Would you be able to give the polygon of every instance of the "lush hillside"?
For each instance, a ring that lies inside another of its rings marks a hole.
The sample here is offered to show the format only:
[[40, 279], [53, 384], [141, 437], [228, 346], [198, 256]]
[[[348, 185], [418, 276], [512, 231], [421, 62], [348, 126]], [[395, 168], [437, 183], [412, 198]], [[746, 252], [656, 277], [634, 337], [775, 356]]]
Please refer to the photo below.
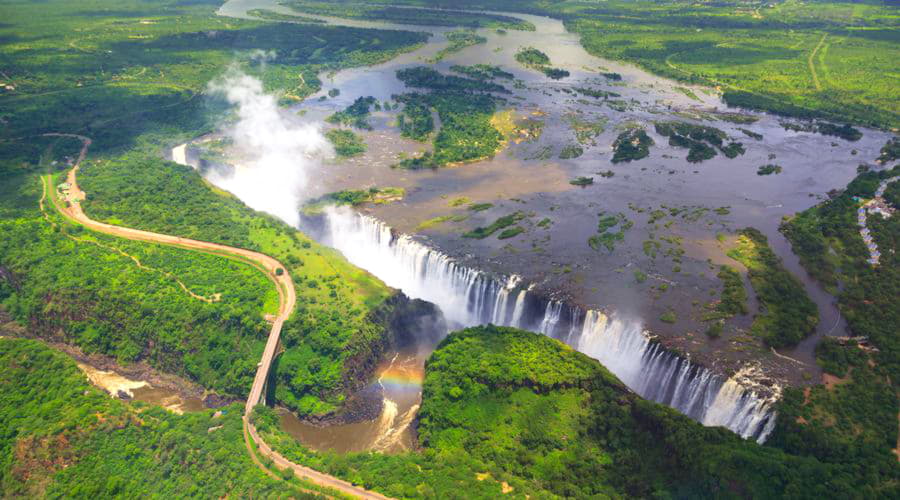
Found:
[[33, 340], [0, 339], [0, 430], [0, 496], [7, 498], [67, 498], [226, 497], [312, 497], [288, 483], [269, 477], [251, 461], [243, 440], [240, 405], [226, 406], [217, 417], [212, 410], [180, 416], [156, 407], [121, 403], [89, 384], [70, 358]]
[[[286, 100], [299, 99], [318, 89], [317, 71], [383, 61], [426, 40], [421, 33], [244, 21], [214, 15], [219, 2], [116, 2], [105, 0], [74, 3], [55, 0], [48, 2], [6, 2], [0, 33], [0, 60], [4, 60], [4, 89], [0, 95], [2, 114], [0, 181], [2, 192], [0, 259], [0, 300], [17, 320], [29, 324], [36, 335], [49, 336], [129, 362], [139, 359], [237, 397], [249, 387], [268, 328], [262, 318], [277, 306], [274, 289], [264, 276], [248, 267], [218, 257], [133, 243], [93, 234], [57, 221], [58, 229], [38, 214], [39, 182], [31, 172], [61, 170], [78, 155], [80, 140], [34, 135], [49, 132], [80, 133], [94, 140], [81, 179], [90, 199], [84, 205], [88, 215], [112, 223], [259, 250], [286, 263], [299, 291], [298, 309], [284, 329], [282, 340], [287, 350], [278, 360], [282, 369], [275, 384], [279, 401], [306, 414], [333, 412], [353, 387], [364, 383], [386, 341], [385, 326], [393, 306], [384, 302], [392, 293], [378, 281], [281, 222], [251, 210], [237, 200], [212, 190], [193, 170], [159, 160], [161, 146], [205, 132], [222, 113], [220, 103], [205, 96], [207, 83], [233, 65], [262, 80], [267, 91], [278, 91]], [[129, 256], [137, 257], [145, 267], [138, 267]]]
[[[376, 362], [386, 335], [385, 325], [373, 319], [384, 314], [385, 300], [393, 293], [374, 277], [350, 265], [339, 253], [320, 245], [286, 224], [270, 216], [255, 212], [230, 195], [212, 190], [194, 169], [140, 154], [132, 154], [106, 161], [91, 162], [83, 168], [81, 185], [90, 197], [83, 207], [89, 216], [116, 224], [249, 248], [272, 256], [284, 263], [294, 280], [297, 293], [297, 309], [281, 335], [286, 351], [278, 360], [276, 398], [284, 404], [303, 413], [322, 413], [330, 411], [345, 397], [344, 390], [367, 383], [358, 365], [371, 367]], [[318, 366], [317, 371], [310, 368], [311, 362]]]
[[246, 265], [216, 256], [148, 244], [140, 244], [85, 231], [79, 226], [68, 224], [49, 207], [46, 219], [37, 208], [41, 193], [40, 180], [35, 174], [4, 176], [0, 193], [0, 305], [35, 335], [68, 342], [85, 350], [113, 356], [123, 363], [144, 360], [163, 370], [188, 377], [222, 393], [239, 396], [249, 388], [268, 331], [262, 315], [277, 310], [277, 296], [273, 286], [263, 274]]
[[[829, 462], [847, 461], [855, 463], [860, 473], [872, 476], [890, 474], [897, 469], [898, 430], [897, 423], [900, 406], [896, 384], [900, 375], [900, 345], [897, 334], [900, 311], [897, 299], [900, 294], [900, 264], [896, 253], [900, 236], [900, 218], [896, 213], [890, 218], [868, 215], [867, 225], [881, 253], [880, 263], [876, 268], [868, 263], [869, 253], [859, 232], [857, 212], [862, 200], [870, 199], [883, 180], [900, 174], [900, 167], [890, 170], [862, 172], [840, 193], [828, 200], [797, 215], [784, 223], [782, 229], [809, 273], [837, 294], [839, 306], [855, 339], [839, 341], [827, 339], [817, 347], [817, 357], [828, 378], [826, 385], [813, 387], [807, 390], [789, 389], [785, 394], [779, 426], [771, 441], [790, 450], [812, 454]], [[900, 207], [888, 192], [884, 197], [896, 207]], [[889, 188], [898, 189], [896, 180]]]
[[376, 454], [322, 455], [305, 449], [277, 428], [278, 420], [266, 409], [258, 409], [254, 417], [268, 441], [292, 458], [397, 497], [424, 498], [437, 491], [439, 497], [451, 497], [464, 490], [466, 498], [494, 498], [502, 490], [531, 497], [659, 497], [706, 498], [854, 497], [859, 491], [869, 498], [888, 497], [896, 493], [898, 470], [888, 468], [866, 475], [838, 459], [829, 464], [802, 453], [793, 455], [776, 448], [745, 441], [725, 429], [704, 427], [671, 409], [639, 398], [595, 361], [550, 338], [516, 329], [491, 326], [467, 329], [450, 335], [427, 362], [423, 401], [419, 415], [420, 451], [394, 456]]

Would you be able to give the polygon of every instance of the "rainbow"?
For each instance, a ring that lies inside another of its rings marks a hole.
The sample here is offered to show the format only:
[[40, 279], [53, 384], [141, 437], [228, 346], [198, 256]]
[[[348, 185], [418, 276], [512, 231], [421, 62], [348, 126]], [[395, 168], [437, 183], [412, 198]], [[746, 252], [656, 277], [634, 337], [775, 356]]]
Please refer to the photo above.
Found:
[[421, 389], [424, 376], [423, 370], [414, 370], [389, 368], [380, 375], [379, 381], [385, 388], [402, 389]]

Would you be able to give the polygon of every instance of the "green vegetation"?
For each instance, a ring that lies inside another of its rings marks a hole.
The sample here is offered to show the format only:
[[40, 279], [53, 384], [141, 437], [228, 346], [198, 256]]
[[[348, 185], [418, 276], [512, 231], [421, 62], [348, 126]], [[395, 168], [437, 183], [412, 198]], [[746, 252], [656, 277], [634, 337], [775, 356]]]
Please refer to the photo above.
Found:
[[642, 128], [632, 128], [619, 134], [613, 145], [614, 154], [612, 159], [612, 163], [617, 163], [635, 161], [649, 156], [649, 147], [655, 143]]
[[755, 228], [745, 228], [740, 231], [736, 247], [728, 252], [728, 256], [738, 261], [748, 269], [748, 275], [760, 304], [761, 311], [754, 319], [751, 329], [752, 333], [761, 338], [772, 347], [793, 346], [814, 331], [819, 319], [816, 305], [811, 301], [800, 282], [783, 267], [780, 260], [769, 247], [767, 238]]
[[406, 194], [405, 189], [397, 187], [386, 187], [384, 188], [372, 187], [365, 190], [344, 190], [327, 194], [317, 199], [307, 202], [304, 206], [302, 212], [307, 215], [315, 215], [320, 214], [325, 207], [346, 205], [349, 206], [359, 206], [367, 203], [380, 204], [387, 204], [402, 200]]
[[881, 164], [892, 162], [900, 158], [900, 138], [896, 137], [893, 137], [881, 148], [879, 157], [876, 161]]
[[824, 135], [829, 135], [839, 137], [848, 141], [857, 141], [862, 137], [862, 133], [857, 129], [848, 124], [840, 125], [823, 122], [818, 123], [818, 132]]
[[[624, 233], [633, 226], [633, 222], [627, 219], [624, 214], [620, 213], [616, 215], [607, 215], [603, 212], [599, 212], [597, 234], [592, 236], [588, 240], [589, 245], [594, 251], [599, 251], [601, 247], [605, 247], [609, 252], [613, 251], [616, 243], [624, 239]], [[617, 231], [611, 230], [617, 226], [619, 227]]]
[[[372, 319], [391, 293], [381, 282], [346, 262], [337, 252], [321, 246], [286, 224], [272, 217], [252, 211], [235, 198], [212, 191], [194, 169], [134, 153], [122, 157], [85, 164], [79, 176], [81, 186], [90, 195], [83, 206], [87, 214], [98, 220], [163, 233], [238, 246], [272, 255], [285, 265], [294, 281], [298, 296], [296, 312], [285, 325], [280, 339], [286, 351], [275, 361], [275, 381], [271, 386], [277, 401], [302, 413], [325, 413], [332, 410], [343, 400], [344, 394], [357, 381], [343, 375], [359, 359], [370, 355], [384, 333], [384, 326]], [[393, 189], [337, 193], [331, 199], [341, 203], [395, 199], [403, 193]], [[249, 387], [258, 354], [243, 355], [241, 361], [221, 363], [221, 370], [239, 372], [246, 381], [243, 390]], [[258, 339], [260, 352], [265, 330], [261, 329]], [[231, 319], [241, 326], [248, 320], [238, 317]], [[229, 344], [220, 342], [222, 350], [230, 349]], [[214, 335], [199, 337], [214, 342]], [[142, 328], [135, 335], [147, 335]]]
[[655, 127], [658, 134], [669, 137], [669, 145], [690, 149], [686, 160], [692, 163], [702, 162], [716, 156], [716, 147], [729, 158], [733, 158], [745, 152], [741, 143], [733, 142], [726, 145], [724, 141], [729, 137], [721, 130], [708, 126], [695, 125], [684, 122], [656, 122]]
[[850, 339], [846, 341], [825, 337], [816, 347], [816, 360], [826, 373], [832, 374], [838, 377], [844, 378], [850, 373], [851, 369], [859, 369], [868, 361], [868, 357], [865, 351], [859, 347], [858, 342], [854, 339]]
[[659, 320], [665, 323], [672, 324], [677, 323], [677, 318], [676, 314], [673, 310], [669, 310], [664, 313], [660, 315]]
[[[860, 235], [856, 220], [856, 212], [859, 205], [852, 197], [871, 198], [882, 180], [900, 174], [900, 168], [895, 167], [891, 170], [863, 172], [854, 179], [841, 194], [801, 213], [784, 223], [781, 229], [792, 245], [794, 251], [807, 271], [837, 296], [840, 309], [854, 335], [868, 337], [880, 351], [874, 358], [882, 369], [887, 371], [894, 380], [900, 379], [900, 344], [895, 333], [900, 316], [896, 298], [900, 292], [900, 265], [897, 261], [897, 243], [900, 232], [900, 217], [894, 216], [886, 219], [876, 216], [867, 217], [867, 224], [881, 252], [880, 265], [874, 268], [866, 262], [870, 255]], [[888, 185], [896, 189], [897, 183]]]
[[104, 392], [90, 385], [72, 359], [36, 341], [16, 339], [0, 339], [0, 363], [4, 368], [0, 382], [0, 497], [54, 498], [65, 497], [86, 498], [196, 497], [280, 497], [313, 498], [297, 489], [295, 480], [289, 483], [269, 477], [250, 460], [242, 435], [241, 405], [235, 404], [222, 409], [221, 415], [215, 417], [212, 410], [182, 415], [140, 404], [130, 405], [111, 398]]
[[[895, 463], [880, 462], [874, 474], [860, 474], [852, 464], [789, 454], [771, 446], [760, 446], [719, 428], [707, 428], [666, 407], [640, 399], [597, 362], [548, 337], [509, 328], [489, 326], [467, 329], [450, 335], [427, 362], [419, 426], [420, 451], [391, 456], [374, 453], [340, 455], [309, 452], [277, 428], [277, 419], [270, 410], [258, 409], [253, 417], [268, 443], [293, 460], [343, 477], [398, 498], [424, 498], [440, 491], [464, 491], [467, 498], [498, 498], [503, 480], [515, 495], [543, 498], [553, 495], [580, 498], [599, 496], [639, 498], [656, 497], [708, 498], [736, 491], [749, 498], [776, 498], [795, 493], [845, 497], [864, 490], [868, 497], [890, 497], [898, 475]], [[876, 418], [882, 418], [889, 412], [879, 411]]]
[[896, 254], [900, 223], [898, 218], [868, 217], [867, 223], [882, 253], [880, 266], [874, 268], [866, 262], [869, 254], [858, 232], [855, 197], [871, 198], [882, 180], [900, 174], [900, 167], [880, 172], [863, 170], [840, 194], [785, 221], [781, 228], [807, 271], [837, 296], [839, 309], [847, 321], [851, 333], [861, 339], [837, 340], [825, 339], [816, 348], [817, 361], [826, 372], [840, 378], [831, 382], [831, 386], [816, 386], [805, 392], [799, 389], [786, 389], [780, 408], [779, 425], [770, 442], [792, 452], [809, 454], [829, 463], [845, 463], [892, 478], [896, 470], [897, 416], [900, 406], [895, 385], [900, 375], [900, 345], [896, 333], [900, 312], [897, 302], [900, 266]]
[[514, 213], [500, 217], [488, 226], [484, 227], [479, 227], [462, 235], [465, 238], [484, 239], [490, 236], [499, 230], [504, 229], [515, 224], [526, 216], [521, 212], [516, 212]]
[[767, 165], [760, 166], [757, 171], [757, 175], [761, 176], [775, 174], [780, 174], [783, 170], [780, 165], [772, 164], [765, 164]]
[[429, 109], [436, 109], [441, 122], [441, 128], [433, 139], [433, 152], [426, 152], [421, 156], [402, 160], [398, 166], [409, 169], [434, 168], [451, 164], [475, 161], [493, 156], [503, 147], [503, 135], [492, 123], [492, 118], [495, 114], [497, 98], [483, 92], [509, 92], [503, 86], [487, 81], [442, 74], [428, 67], [418, 66], [397, 71], [397, 77], [408, 86], [429, 89], [430, 94], [413, 93], [396, 96], [397, 101], [404, 103], [411, 113], [409, 123], [404, 119], [400, 127], [406, 135], [422, 141], [434, 126]]
[[574, 179], [569, 182], [572, 185], [579, 186], [583, 187], [588, 186], [593, 184], [593, 177], [586, 177], [582, 176]]
[[612, 81], [617, 82], [622, 80], [622, 75], [618, 73], [614, 72], [601, 72], [600, 74], [603, 76], [608, 80]]
[[344, 158], [354, 157], [363, 154], [367, 149], [366, 144], [362, 138], [351, 130], [335, 129], [330, 129], [325, 134], [326, 138], [331, 142], [337, 155]]
[[[93, 138], [92, 154], [133, 147], [139, 143], [190, 137], [210, 129], [222, 106], [202, 97], [210, 81], [224, 73], [232, 63], [246, 73], [261, 79], [267, 91], [281, 90], [284, 101], [295, 101], [320, 89], [317, 72], [384, 61], [425, 41], [424, 34], [387, 30], [371, 30], [308, 24], [258, 22], [216, 16], [217, 3], [162, 0], [151, 5], [137, 0], [94, 0], [89, 4], [50, 0], [43, 2], [16, 2], [4, 6], [5, 22], [0, 28], [0, 56], [4, 61], [4, 85], [11, 86], [0, 95], [3, 122], [2, 140], [17, 139], [5, 147], [4, 157], [16, 157], [32, 148], [18, 139], [48, 132], [79, 133]], [[264, 65], [257, 55], [261, 53], [268, 54]]]
[[434, 129], [434, 121], [432, 117], [432, 113], [426, 102], [413, 99], [406, 99], [403, 111], [398, 117], [398, 125], [401, 131], [401, 136], [424, 142], [431, 134]]
[[289, 0], [282, 3], [299, 12], [340, 17], [387, 21], [402, 24], [438, 26], [459, 26], [471, 28], [488, 28], [514, 30], [532, 31], [536, 28], [530, 23], [513, 17], [483, 13], [471, 13], [441, 9], [412, 9], [393, 6], [377, 5], [363, 5], [364, 2], [328, 2], [308, 0]]
[[333, 114], [326, 119], [327, 122], [335, 124], [350, 126], [365, 130], [372, 130], [371, 126], [368, 122], [371, 107], [377, 103], [377, 100], [371, 96], [357, 98], [352, 104], [342, 111]]
[[441, 61], [446, 56], [460, 51], [470, 46], [486, 43], [487, 39], [477, 34], [471, 30], [458, 30], [446, 33], [446, 37], [449, 43], [448, 46], [439, 51], [429, 62], [435, 63]]
[[416, 227], [416, 231], [420, 231], [430, 229], [446, 222], [460, 222], [465, 221], [468, 217], [468, 215], [463, 214], [461, 215], [448, 215], [435, 217], [422, 222]]
[[[724, 265], [719, 268], [717, 276], [721, 281], [723, 285], [721, 296], [719, 301], [708, 306], [710, 311], [702, 316], [703, 321], [713, 321], [718, 322], [709, 328], [715, 328], [716, 324], [721, 325], [720, 321], [730, 318], [738, 314], [744, 315], [748, 314], [747, 299], [748, 298], [740, 273], [736, 270], [728, 265]], [[719, 334], [721, 331], [721, 327], [719, 327]]]
[[267, 9], [252, 9], [247, 11], [248, 15], [264, 20], [300, 23], [325, 24], [326, 21], [319, 19], [310, 17], [293, 15], [288, 15]]
[[468, 210], [478, 212], [490, 209], [494, 206], [492, 203], [476, 203], [478, 204], [473, 204], [469, 205]]
[[159, 369], [186, 377], [223, 394], [241, 397], [249, 389], [255, 370], [255, 359], [261, 354], [267, 330], [263, 315], [277, 310], [276, 290], [261, 272], [243, 263], [217, 256], [149, 244], [136, 243], [85, 231], [80, 227], [67, 223], [50, 208], [46, 220], [37, 209], [40, 185], [36, 175], [5, 176], [2, 195], [3, 217], [0, 222], [0, 266], [7, 272], [0, 280], [0, 304], [16, 320], [29, 327], [35, 335], [69, 343], [89, 353], [108, 354], [123, 363], [145, 361]]
[[758, 141], [762, 140], [765, 137], [762, 135], [744, 128], [740, 128], [737, 130], [740, 130], [746, 136]]
[[621, 97], [621, 95], [617, 93], [613, 92], [586, 88], [574, 87], [573, 90], [583, 95], [599, 99], [602, 99], [606, 100], [611, 97]]
[[563, 17], [569, 30], [579, 34], [587, 51], [598, 56], [633, 62], [655, 73], [688, 83], [721, 87], [727, 104], [802, 117], [823, 116], [886, 128], [900, 126], [900, 95], [891, 75], [883, 69], [894, 67], [899, 57], [896, 31], [897, 6], [889, 3], [850, 3], [818, 0], [812, 4], [791, 0], [772, 3], [700, 3], [677, 0], [658, 2], [614, 0], [600, 5], [590, 3], [498, 2], [512, 9], [534, 9]]
[[572, 159], [580, 157], [584, 152], [582, 146], [570, 144], [563, 147], [559, 155], [559, 159]]
[[476, 64], [468, 66], [456, 65], [450, 67], [451, 71], [465, 75], [465, 76], [479, 80], [486, 80], [498, 78], [509, 79], [513, 79], [514, 75], [501, 69], [500, 66], [484, 64]]
[[695, 101], [702, 102], [702, 100], [690, 89], [685, 87], [677, 86], [673, 89], [678, 92]]
[[526, 67], [538, 70], [542, 72], [551, 79], [561, 79], [569, 76], [571, 74], [568, 71], [557, 68], [553, 68], [549, 66], [550, 60], [546, 54], [539, 50], [531, 47], [522, 48], [516, 53], [515, 57], [516, 61]]
[[547, 76], [552, 79], [557, 80], [570, 76], [570, 73], [564, 69], [544, 67], [539, 69]]
[[512, 238], [526, 231], [520, 226], [513, 226], [513, 227], [505, 229], [498, 234], [498, 239], [502, 240]]
[[570, 127], [575, 134], [575, 137], [579, 144], [584, 145], [596, 145], [595, 138], [604, 132], [608, 119], [606, 116], [601, 115], [587, 116], [580, 112], [573, 112], [565, 115], [564, 118], [568, 123]]
[[524, 66], [534, 68], [549, 65], [550, 61], [549, 57], [541, 51], [532, 47], [526, 47], [528, 48], [523, 48], [518, 51], [515, 56], [516, 61]]
[[509, 93], [502, 85], [481, 79], [473, 79], [450, 75], [445, 75], [429, 67], [422, 66], [402, 69], [397, 71], [397, 78], [410, 87], [422, 88], [434, 91], [462, 93], [467, 92], [486, 92]]
[[857, 129], [848, 124], [842, 125], [836, 125], [831, 123], [818, 121], [819, 122], [803, 122], [799, 123], [781, 122], [782, 127], [787, 130], [802, 132], [808, 132], [839, 137], [848, 141], [857, 141], [862, 137], [862, 133]]

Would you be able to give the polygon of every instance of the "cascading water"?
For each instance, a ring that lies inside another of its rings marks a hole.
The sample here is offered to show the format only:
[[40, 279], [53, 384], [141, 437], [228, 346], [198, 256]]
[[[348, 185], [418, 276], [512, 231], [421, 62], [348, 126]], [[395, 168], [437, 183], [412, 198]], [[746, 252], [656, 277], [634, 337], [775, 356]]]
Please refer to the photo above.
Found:
[[403, 234], [398, 234], [378, 220], [344, 208], [333, 208], [325, 212], [325, 227], [320, 229], [320, 238], [343, 253], [351, 262], [377, 276], [390, 286], [401, 289], [406, 295], [436, 303], [454, 328], [490, 323], [533, 330], [558, 339], [601, 362], [635, 392], [643, 397], [672, 407], [706, 425], [726, 427], [744, 437], [763, 442], [774, 427], [773, 398], [767, 398], [744, 383], [745, 374], [726, 379], [665, 349], [649, 337], [638, 321], [608, 315], [596, 310], [585, 311], [561, 302], [543, 299], [521, 285], [521, 277], [512, 276], [504, 280], [459, 264], [449, 257]]

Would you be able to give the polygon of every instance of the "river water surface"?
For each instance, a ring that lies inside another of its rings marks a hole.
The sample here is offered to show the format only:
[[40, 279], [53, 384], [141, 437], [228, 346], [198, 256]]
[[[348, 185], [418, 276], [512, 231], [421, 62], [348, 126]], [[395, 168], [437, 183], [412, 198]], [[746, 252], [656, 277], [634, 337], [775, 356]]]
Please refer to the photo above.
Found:
[[[820, 334], [842, 335], [846, 330], [832, 297], [809, 277], [777, 228], [783, 217], [817, 204], [829, 190], [843, 187], [855, 176], [857, 164], [873, 160], [889, 135], [868, 129], [861, 140], [851, 143], [837, 138], [785, 130], [780, 118], [762, 113], [741, 112], [753, 123], [734, 123], [721, 113], [727, 110], [714, 90], [686, 86], [652, 75], [633, 66], [589, 55], [559, 20], [533, 15], [500, 13], [528, 20], [537, 27], [535, 32], [476, 30], [488, 41], [447, 56], [434, 66], [445, 73], [453, 64], [497, 64], [521, 81], [514, 90], [505, 107], [517, 117], [543, 121], [543, 134], [535, 141], [512, 142], [494, 158], [455, 168], [411, 172], [389, 168], [401, 155], [427, 150], [429, 146], [400, 137], [395, 125], [396, 111], [374, 112], [372, 132], [362, 132], [369, 149], [363, 156], [347, 161], [328, 160], [313, 166], [302, 195], [306, 200], [340, 189], [397, 186], [407, 189], [403, 202], [366, 208], [367, 213], [470, 267], [505, 276], [516, 275], [539, 291], [589, 309], [612, 311], [654, 332], [662, 341], [725, 373], [737, 371], [749, 362], [760, 364], [766, 373], [782, 382], [801, 383], [818, 375], [811, 350]], [[817, 335], [786, 352], [795, 362], [771, 353], [747, 335], [752, 316], [734, 318], [720, 340], [703, 336], [702, 308], [721, 286], [715, 276], [718, 264], [739, 265], [724, 254], [735, 230], [748, 226], [759, 228], [790, 271], [800, 279], [819, 308], [821, 319]], [[366, 95], [388, 103], [394, 95], [410, 91], [395, 77], [396, 70], [424, 64], [446, 45], [446, 29], [314, 16], [345, 26], [430, 32], [428, 44], [382, 64], [322, 75], [322, 91], [283, 113], [293, 121], [317, 122]], [[377, 385], [385, 394], [381, 417], [371, 422], [332, 429], [313, 427], [285, 414], [284, 423], [297, 438], [314, 448], [398, 450], [410, 446], [412, 431], [397, 431], [414, 411], [421, 393], [395, 390], [382, 382], [392, 370], [411, 370], [422, 361], [400, 357], [382, 371]], [[667, 139], [654, 133], [652, 122], [661, 120], [685, 120], [717, 127], [745, 145], [747, 153], [733, 160], [719, 156], [698, 165], [686, 162], [686, 150], [669, 147]], [[612, 165], [610, 145], [622, 129], [636, 125], [644, 126], [655, 142], [649, 157], [638, 162]], [[514, 211], [526, 211], [525, 234], [510, 240], [460, 238], [461, 233]], [[585, 243], [596, 231], [598, 213], [622, 215], [634, 224], [613, 251], [595, 251]], [[572, 76], [556, 82], [515, 62], [516, 50], [533, 45], [548, 54], [553, 66], [568, 70]], [[270, 0], [229, 0], [218, 10], [221, 15], [246, 18], [249, 9], [264, 8], [288, 14], [290, 10]], [[566, 160], [557, 158], [563, 145], [576, 142], [576, 122], [601, 124], [596, 134], [583, 142], [584, 156]], [[678, 261], [648, 254], [645, 242], [665, 238], [683, 255]], [[619, 93], [613, 104], [573, 94], [577, 86]], [[674, 209], [700, 210], [697, 218], [674, 217], [653, 220], [652, 211]], [[449, 205], [455, 197], [495, 206], [477, 214]], [[467, 219], [422, 230], [417, 227], [428, 218], [455, 214]], [[756, 168], [769, 162], [784, 166], [782, 175], [758, 176]], [[374, 266], [349, 259], [390, 283], [400, 277], [378, 272], [383, 263]], [[568, 184], [576, 176], [595, 176], [594, 185], [583, 189]], [[666, 311], [678, 313], [675, 325], [657, 319]], [[646, 284], [635, 284], [634, 271], [640, 269], [650, 277]], [[607, 80], [602, 72], [620, 73], [622, 81]], [[321, 99], [333, 87], [340, 90], [338, 97]], [[747, 137], [741, 128], [763, 136], [759, 141]], [[196, 163], [180, 150], [182, 163]], [[612, 177], [596, 177], [599, 171], [612, 171]], [[452, 300], [436, 303], [445, 309]]]

